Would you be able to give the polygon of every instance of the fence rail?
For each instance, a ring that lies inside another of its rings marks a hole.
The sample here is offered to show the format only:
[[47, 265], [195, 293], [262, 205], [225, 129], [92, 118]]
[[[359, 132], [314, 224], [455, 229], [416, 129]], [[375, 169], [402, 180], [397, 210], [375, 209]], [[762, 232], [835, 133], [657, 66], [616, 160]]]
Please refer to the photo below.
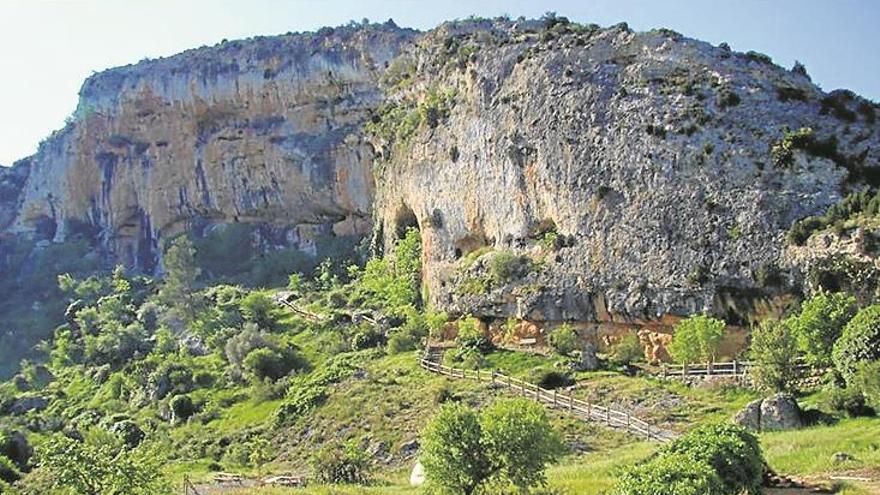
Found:
[[479, 382], [487, 382], [506, 387], [509, 391], [537, 401], [557, 409], [564, 410], [584, 420], [602, 423], [614, 428], [623, 429], [650, 440], [665, 442], [675, 438], [676, 434], [653, 426], [645, 421], [626, 412], [574, 398], [571, 393], [562, 394], [555, 390], [546, 390], [534, 384], [494, 371], [468, 370], [446, 366], [432, 359], [430, 353], [426, 353], [420, 360], [420, 365], [428, 371], [454, 378], [465, 379], [472, 379]]
[[[677, 364], [662, 364], [659, 372], [651, 372], [655, 375], [665, 379], [682, 379], [694, 377], [699, 378], [730, 377], [735, 378], [748, 385], [751, 381], [752, 370], [758, 365], [749, 361], [733, 361], [731, 362], [688, 364], [683, 365]], [[801, 361], [794, 365], [794, 370], [796, 374], [795, 383], [804, 388], [809, 388], [821, 383], [820, 378], [829, 370], [815, 367]]]

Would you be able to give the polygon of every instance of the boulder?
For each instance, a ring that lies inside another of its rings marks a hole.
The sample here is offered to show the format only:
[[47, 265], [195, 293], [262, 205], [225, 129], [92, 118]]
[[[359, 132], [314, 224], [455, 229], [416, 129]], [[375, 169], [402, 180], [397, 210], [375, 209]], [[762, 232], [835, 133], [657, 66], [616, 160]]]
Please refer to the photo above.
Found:
[[803, 424], [801, 411], [794, 397], [789, 394], [780, 393], [763, 400], [761, 404], [761, 412], [760, 419], [761, 431], [775, 431], [801, 428]]
[[780, 393], [767, 398], [754, 401], [746, 405], [743, 409], [736, 413], [732, 420], [734, 423], [752, 431], [776, 431], [800, 428], [803, 424], [802, 413], [794, 397], [789, 394]]
[[412, 470], [410, 478], [410, 482], [411, 486], [420, 486], [424, 484], [425, 480], [425, 473], [424, 468], [420, 461], [417, 461]]
[[407, 458], [411, 457], [417, 453], [420, 447], [420, 442], [416, 439], [414, 439], [403, 443], [400, 448], [400, 453], [403, 457]]
[[736, 424], [752, 431], [760, 431], [761, 409], [762, 400], [760, 399], [748, 404], [734, 416], [733, 421]]

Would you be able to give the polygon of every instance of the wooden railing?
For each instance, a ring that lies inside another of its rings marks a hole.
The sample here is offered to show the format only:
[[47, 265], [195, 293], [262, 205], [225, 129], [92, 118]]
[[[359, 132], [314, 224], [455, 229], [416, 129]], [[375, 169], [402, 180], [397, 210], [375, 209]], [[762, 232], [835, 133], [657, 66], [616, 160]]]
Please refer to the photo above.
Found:
[[692, 364], [661, 364], [660, 376], [664, 378], [675, 377], [707, 377], [716, 376], [745, 377], [753, 363], [740, 361], [735, 361], [731, 362], [710, 363]]
[[458, 379], [472, 379], [479, 382], [486, 382], [505, 387], [515, 394], [530, 398], [554, 408], [566, 411], [581, 419], [593, 422], [602, 423], [614, 428], [623, 429], [647, 439], [664, 442], [674, 439], [678, 435], [653, 426], [629, 413], [574, 398], [571, 393], [563, 394], [555, 390], [546, 390], [534, 384], [494, 371], [468, 370], [443, 365], [431, 358], [431, 353], [426, 353], [420, 360], [420, 365], [428, 371]]

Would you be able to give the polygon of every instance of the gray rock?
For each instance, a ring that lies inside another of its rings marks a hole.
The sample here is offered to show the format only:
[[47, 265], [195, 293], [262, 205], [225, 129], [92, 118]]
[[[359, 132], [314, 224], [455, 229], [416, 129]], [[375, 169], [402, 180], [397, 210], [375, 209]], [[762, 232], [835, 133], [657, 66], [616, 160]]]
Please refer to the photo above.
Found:
[[747, 404], [741, 411], [736, 413], [733, 419], [734, 423], [747, 429], [756, 432], [761, 430], [761, 408], [762, 400], [760, 399]]
[[48, 405], [48, 401], [46, 398], [38, 396], [32, 396], [28, 397], [22, 397], [14, 399], [8, 408], [10, 414], [16, 416], [20, 416], [32, 411], [40, 411], [45, 409]]
[[840, 464], [852, 460], [854, 460], [854, 456], [848, 453], [844, 452], [837, 452], [832, 455], [832, 462], [835, 464]]
[[794, 397], [789, 394], [780, 393], [765, 399], [762, 401], [760, 411], [760, 419], [761, 431], [774, 431], [794, 429], [802, 427], [802, 417], [801, 410]]

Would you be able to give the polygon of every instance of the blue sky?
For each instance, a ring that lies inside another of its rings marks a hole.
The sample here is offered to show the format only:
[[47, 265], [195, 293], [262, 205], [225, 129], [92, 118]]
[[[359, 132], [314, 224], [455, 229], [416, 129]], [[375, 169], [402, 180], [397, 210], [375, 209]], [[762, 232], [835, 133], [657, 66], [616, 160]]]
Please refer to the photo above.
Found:
[[738, 51], [754, 50], [766, 53], [783, 66], [790, 67], [796, 59], [805, 64], [814, 81], [827, 90], [846, 87], [880, 102], [880, 38], [876, 32], [880, 23], [880, 0], [554, 0], [445, 0], [439, 1], [383, 0], [0, 0], [0, 164], [7, 165], [34, 152], [37, 142], [62, 125], [65, 117], [75, 109], [79, 85], [94, 71], [173, 53], [197, 46], [214, 44], [224, 38], [232, 39], [314, 29], [366, 18], [380, 22], [392, 17], [399, 25], [427, 29], [447, 19], [505, 14], [536, 17], [550, 10], [580, 22], [608, 25], [623, 21], [639, 31], [663, 26], [716, 44], [725, 41]]

